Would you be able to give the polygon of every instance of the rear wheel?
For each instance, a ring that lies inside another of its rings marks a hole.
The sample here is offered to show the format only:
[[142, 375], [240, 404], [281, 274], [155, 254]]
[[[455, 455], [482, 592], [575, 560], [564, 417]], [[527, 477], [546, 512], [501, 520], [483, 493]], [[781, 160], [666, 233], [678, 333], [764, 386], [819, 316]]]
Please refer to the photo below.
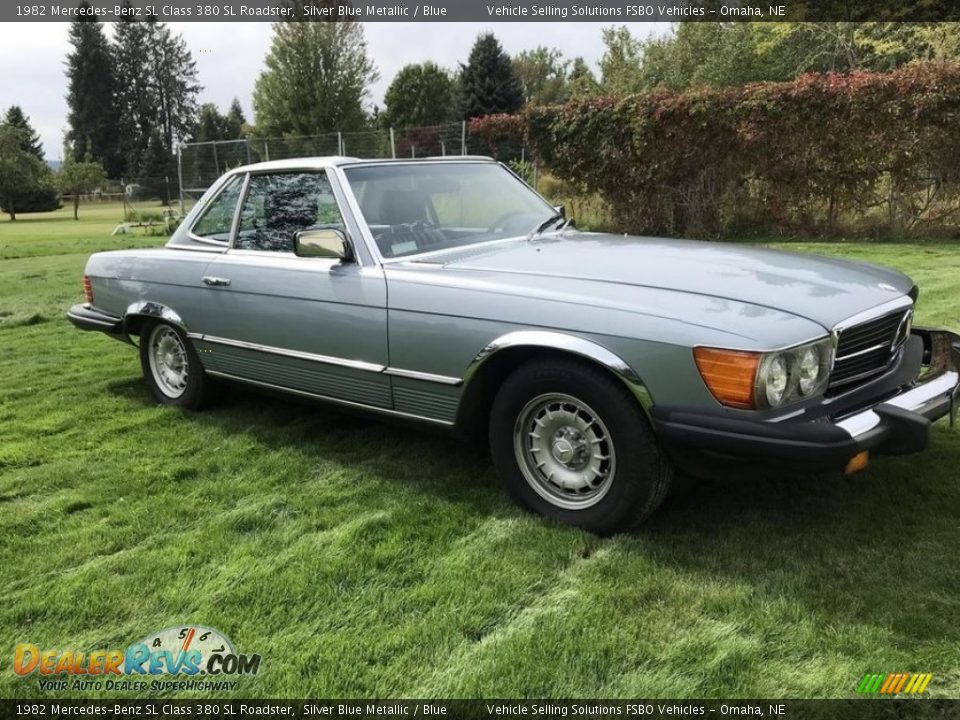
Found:
[[652, 430], [636, 400], [620, 382], [595, 366], [576, 361], [529, 362], [510, 375], [499, 391], [491, 411], [490, 442], [495, 466], [513, 499], [536, 513], [601, 534], [612, 534], [637, 524], [657, 508], [669, 488], [674, 468], [661, 451]]
[[196, 352], [181, 330], [167, 323], [158, 321], [145, 323], [140, 331], [140, 357], [142, 369], [151, 394], [158, 403], [193, 409], [199, 408], [205, 397], [208, 381]]

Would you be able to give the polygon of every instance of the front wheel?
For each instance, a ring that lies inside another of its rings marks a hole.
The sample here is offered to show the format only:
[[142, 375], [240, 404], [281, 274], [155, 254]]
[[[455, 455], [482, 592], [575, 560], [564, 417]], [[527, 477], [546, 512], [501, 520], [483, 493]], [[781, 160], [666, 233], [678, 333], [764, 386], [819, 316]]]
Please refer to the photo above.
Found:
[[204, 401], [208, 382], [202, 366], [192, 345], [181, 330], [164, 322], [146, 322], [140, 331], [140, 357], [142, 370], [152, 397], [159, 403], [191, 409], [198, 409]]
[[512, 498], [536, 513], [604, 535], [625, 530], [640, 522], [657, 508], [669, 488], [673, 474], [672, 465], [660, 450], [652, 429], [636, 400], [618, 380], [592, 365], [575, 361], [532, 362], [518, 368], [503, 384], [491, 409], [490, 440], [494, 463]]

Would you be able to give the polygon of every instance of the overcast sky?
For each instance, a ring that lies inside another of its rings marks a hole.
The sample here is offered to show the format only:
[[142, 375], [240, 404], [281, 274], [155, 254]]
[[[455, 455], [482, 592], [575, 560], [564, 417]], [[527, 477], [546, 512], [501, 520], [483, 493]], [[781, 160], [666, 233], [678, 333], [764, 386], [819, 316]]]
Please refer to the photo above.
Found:
[[[541, 45], [559, 48], [568, 57], [583, 56], [594, 69], [603, 52], [601, 29], [607, 24], [593, 23], [395, 23], [379, 22], [365, 24], [368, 49], [382, 76], [371, 91], [371, 102], [382, 105], [383, 94], [396, 72], [407, 63], [430, 60], [450, 69], [466, 59], [475, 37], [483, 30], [493, 31], [510, 54]], [[21, 106], [41, 136], [47, 158], [59, 159], [66, 118], [64, 60], [69, 48], [67, 23], [0, 23], [0, 112], [14, 104]], [[252, 122], [251, 93], [270, 43], [271, 27], [268, 23], [233, 23], [171, 23], [171, 27], [183, 35], [197, 62], [202, 86], [201, 102], [214, 102], [224, 110], [235, 96]], [[633, 23], [627, 25], [637, 38], [668, 31], [668, 23]]]

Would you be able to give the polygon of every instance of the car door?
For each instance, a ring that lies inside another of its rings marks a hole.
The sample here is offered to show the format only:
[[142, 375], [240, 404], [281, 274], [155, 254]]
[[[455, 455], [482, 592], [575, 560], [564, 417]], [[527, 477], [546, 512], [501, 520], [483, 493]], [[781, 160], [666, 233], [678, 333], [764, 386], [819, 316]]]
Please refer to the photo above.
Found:
[[270, 387], [288, 389], [323, 397], [384, 408], [391, 406], [389, 377], [381, 373], [388, 363], [386, 289], [383, 272], [376, 266], [363, 264], [359, 256], [349, 260], [298, 256], [293, 253], [295, 235], [302, 230], [333, 227], [347, 234], [347, 227], [325, 171], [256, 172], [248, 177], [231, 248], [211, 261], [204, 273], [202, 335], [192, 337], [209, 372]]

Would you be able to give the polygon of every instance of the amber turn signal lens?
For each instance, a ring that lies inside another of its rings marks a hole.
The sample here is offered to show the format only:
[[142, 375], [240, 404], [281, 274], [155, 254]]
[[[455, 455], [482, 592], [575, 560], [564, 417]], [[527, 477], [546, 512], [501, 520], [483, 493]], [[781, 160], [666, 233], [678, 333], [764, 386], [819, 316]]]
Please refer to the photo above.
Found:
[[88, 276], [84, 275], [82, 283], [84, 297], [86, 302], [92, 304], [94, 299], [91, 281]]
[[695, 362], [708, 388], [717, 400], [724, 405], [737, 408], [755, 409], [754, 397], [757, 369], [762, 355], [758, 353], [698, 347], [694, 349]]
[[869, 451], [862, 451], [849, 460], [845, 468], [845, 474], [850, 475], [865, 469], [869, 463]]

